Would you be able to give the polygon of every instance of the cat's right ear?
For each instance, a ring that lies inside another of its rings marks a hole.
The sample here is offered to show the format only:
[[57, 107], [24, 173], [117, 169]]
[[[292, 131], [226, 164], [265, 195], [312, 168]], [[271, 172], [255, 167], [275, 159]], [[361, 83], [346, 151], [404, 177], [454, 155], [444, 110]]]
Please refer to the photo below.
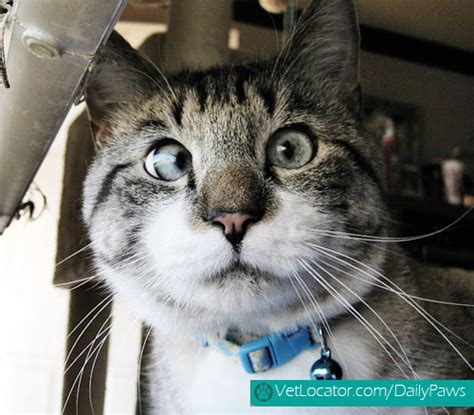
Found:
[[96, 60], [93, 65], [87, 82], [86, 99], [93, 136], [98, 147], [102, 146], [111, 137], [111, 125], [114, 114], [119, 108], [147, 98], [155, 91], [158, 77], [158, 72], [155, 66], [139, 52], [133, 49], [126, 40], [114, 31], [105, 45], [99, 52]]

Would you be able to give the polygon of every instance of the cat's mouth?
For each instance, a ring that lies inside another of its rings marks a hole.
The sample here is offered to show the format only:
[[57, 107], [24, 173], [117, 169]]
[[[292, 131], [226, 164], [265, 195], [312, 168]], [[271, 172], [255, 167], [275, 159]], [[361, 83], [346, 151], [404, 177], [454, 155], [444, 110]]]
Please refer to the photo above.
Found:
[[238, 258], [236, 258], [225, 268], [220, 270], [217, 272], [210, 275], [207, 279], [210, 282], [214, 282], [221, 281], [238, 278], [242, 279], [243, 278], [256, 277], [263, 272], [254, 267], [249, 266], [245, 264]]

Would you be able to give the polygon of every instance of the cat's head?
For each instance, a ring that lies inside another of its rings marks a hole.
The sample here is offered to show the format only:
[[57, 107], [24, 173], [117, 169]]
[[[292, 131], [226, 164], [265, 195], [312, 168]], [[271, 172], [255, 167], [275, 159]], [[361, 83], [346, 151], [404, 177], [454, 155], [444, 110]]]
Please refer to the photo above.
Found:
[[[312, 4], [302, 17], [292, 38], [276, 58], [263, 62], [166, 76], [131, 48], [124, 40], [114, 33], [92, 73], [87, 100], [95, 136], [100, 148], [85, 183], [84, 218], [88, 224], [97, 262], [110, 287], [130, 303], [147, 322], [181, 328], [184, 323], [198, 332], [235, 326], [280, 328], [307, 317], [303, 309], [316, 310], [315, 298], [328, 316], [344, 308], [328, 291], [341, 291], [341, 282], [360, 295], [369, 288], [347, 274], [356, 272], [333, 259], [341, 253], [380, 268], [384, 255], [360, 241], [336, 237], [340, 231], [377, 235], [384, 234], [381, 158], [376, 144], [364, 133], [359, 119], [360, 103], [358, 77], [359, 34], [355, 11], [350, 1], [324, 0]], [[344, 296], [350, 303], [357, 298], [348, 292]]]

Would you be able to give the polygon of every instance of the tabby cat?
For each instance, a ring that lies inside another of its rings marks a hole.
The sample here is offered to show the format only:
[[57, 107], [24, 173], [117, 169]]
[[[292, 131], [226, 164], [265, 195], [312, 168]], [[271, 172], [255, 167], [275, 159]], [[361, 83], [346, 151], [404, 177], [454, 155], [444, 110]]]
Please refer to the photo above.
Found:
[[[472, 378], [472, 308], [458, 304], [472, 304], [467, 279], [449, 277], [446, 272], [410, 263], [392, 238], [385, 201], [383, 161], [377, 141], [363, 128], [360, 117], [360, 91], [358, 78], [359, 34], [355, 10], [350, 0], [316, 0], [304, 12], [287, 44], [275, 58], [243, 65], [218, 67], [203, 71], [184, 71], [166, 77], [115, 32], [95, 63], [86, 95], [92, 126], [99, 151], [85, 182], [83, 213], [90, 232], [97, 265], [109, 288], [151, 327], [154, 356], [146, 386], [152, 403], [151, 413], [235, 413], [288, 412], [288, 408], [257, 408], [249, 406], [249, 379], [309, 379], [310, 367], [321, 356], [318, 347], [308, 348], [280, 366], [248, 374], [237, 359], [228, 357], [218, 346], [232, 340], [237, 346], [270, 334], [293, 333], [304, 327], [313, 342], [322, 326], [334, 359], [342, 367], [343, 379], [463, 379]], [[394, 413], [399, 414], [446, 413], [444, 408], [340, 408], [300, 408], [289, 411], [312, 414]], [[449, 409], [449, 413], [466, 413], [467, 409]]]

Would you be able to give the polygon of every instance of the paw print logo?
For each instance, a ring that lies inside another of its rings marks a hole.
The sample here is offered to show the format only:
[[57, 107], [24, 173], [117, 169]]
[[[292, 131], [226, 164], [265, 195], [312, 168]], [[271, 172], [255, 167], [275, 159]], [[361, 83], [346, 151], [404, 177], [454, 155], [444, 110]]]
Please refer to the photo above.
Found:
[[254, 394], [256, 398], [257, 399], [262, 402], [265, 402], [270, 400], [273, 394], [273, 390], [271, 386], [267, 383], [259, 383], [254, 389]]

